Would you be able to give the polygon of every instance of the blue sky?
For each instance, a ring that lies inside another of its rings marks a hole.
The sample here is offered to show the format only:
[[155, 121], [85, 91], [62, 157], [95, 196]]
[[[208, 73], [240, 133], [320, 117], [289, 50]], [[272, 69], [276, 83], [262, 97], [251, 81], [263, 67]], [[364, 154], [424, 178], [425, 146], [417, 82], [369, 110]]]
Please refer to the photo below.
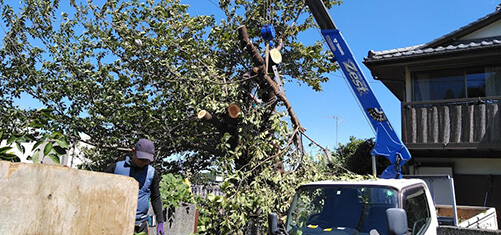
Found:
[[[368, 69], [361, 63], [370, 49], [376, 51], [411, 46], [426, 43], [453, 31], [488, 14], [493, 12], [501, 0], [425, 0], [415, 1], [393, 0], [345, 0], [341, 6], [335, 6], [329, 11], [334, 21], [343, 34], [349, 45], [388, 117], [400, 136], [401, 125], [400, 114], [400, 102], [381, 82], [373, 80]], [[307, 129], [306, 134], [317, 142], [332, 149], [337, 143], [348, 143], [350, 135], [359, 138], [371, 138], [375, 136], [360, 108], [355, 98], [350, 91], [340, 72], [329, 74], [331, 80], [323, 85], [323, 92], [315, 92], [306, 86], [299, 86], [295, 83], [285, 83], [286, 94], [302, 124]], [[216, 6], [218, 0], [183, 0], [180, 2], [191, 5], [190, 12], [194, 14], [202, 14], [217, 15], [222, 13]], [[310, 41], [323, 39], [318, 30], [314, 31], [303, 40]], [[331, 117], [336, 116], [340, 118], [336, 136], [336, 120]]]

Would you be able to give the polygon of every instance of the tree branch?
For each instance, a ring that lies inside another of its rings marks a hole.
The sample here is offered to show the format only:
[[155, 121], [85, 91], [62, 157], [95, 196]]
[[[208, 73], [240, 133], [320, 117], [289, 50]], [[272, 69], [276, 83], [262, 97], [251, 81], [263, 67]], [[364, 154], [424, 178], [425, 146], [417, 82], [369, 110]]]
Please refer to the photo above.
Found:
[[233, 150], [239, 143], [238, 139], [238, 135], [236, 126], [237, 126], [241, 109], [237, 104], [232, 103], [226, 108], [226, 113], [223, 118], [215, 117], [209, 112], [205, 110], [200, 111], [197, 116], [198, 119], [202, 121], [208, 122], [214, 125], [215, 128], [219, 131], [222, 136], [225, 133], [230, 133], [231, 137], [228, 142]]
[[[264, 84], [267, 90], [269, 90], [283, 102], [291, 118], [291, 121], [294, 126], [298, 128], [301, 133], [307, 130], [301, 126], [299, 120], [294, 112], [290, 103], [285, 95], [281, 93], [278, 86], [273, 79], [269, 76], [267, 74], [265, 66], [265, 61], [250, 40], [248, 35], [247, 30], [245, 25], [238, 27], [239, 38], [241, 47], [248, 52], [252, 59], [254, 66], [258, 68], [258, 76], [263, 82], [260, 83], [260, 85]], [[266, 102], [269, 101], [262, 99]]]

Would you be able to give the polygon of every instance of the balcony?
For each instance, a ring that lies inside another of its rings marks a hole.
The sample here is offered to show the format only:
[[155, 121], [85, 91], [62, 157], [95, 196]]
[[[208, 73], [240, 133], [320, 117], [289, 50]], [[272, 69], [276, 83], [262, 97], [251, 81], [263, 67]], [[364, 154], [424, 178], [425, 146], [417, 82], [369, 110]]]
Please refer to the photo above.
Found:
[[463, 150], [467, 151], [472, 150], [485, 150], [489, 152], [501, 150], [501, 97], [486, 97], [482, 98], [456, 99], [449, 100], [414, 102], [402, 102], [402, 138], [404, 142], [410, 150]]

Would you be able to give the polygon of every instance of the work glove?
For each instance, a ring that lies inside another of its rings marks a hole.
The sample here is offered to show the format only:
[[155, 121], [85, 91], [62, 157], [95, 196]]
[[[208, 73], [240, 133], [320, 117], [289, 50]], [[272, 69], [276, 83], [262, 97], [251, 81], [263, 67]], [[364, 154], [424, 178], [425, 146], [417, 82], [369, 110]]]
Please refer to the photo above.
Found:
[[160, 235], [164, 235], [164, 231], [163, 222], [162, 223], [158, 223], [157, 226], [157, 234]]

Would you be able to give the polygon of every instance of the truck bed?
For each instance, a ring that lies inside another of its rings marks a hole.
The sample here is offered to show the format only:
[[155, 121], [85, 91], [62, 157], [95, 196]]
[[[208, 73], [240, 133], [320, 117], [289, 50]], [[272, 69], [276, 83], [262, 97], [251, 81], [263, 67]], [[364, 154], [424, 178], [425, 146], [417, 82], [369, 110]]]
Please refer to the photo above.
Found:
[[[496, 212], [495, 208], [490, 207], [472, 206], [457, 206], [458, 223], [458, 227], [472, 228], [487, 229], [498, 229]], [[436, 205], [436, 210], [439, 220], [439, 224], [450, 225], [448, 221], [452, 221], [453, 213], [452, 206], [442, 205]]]

